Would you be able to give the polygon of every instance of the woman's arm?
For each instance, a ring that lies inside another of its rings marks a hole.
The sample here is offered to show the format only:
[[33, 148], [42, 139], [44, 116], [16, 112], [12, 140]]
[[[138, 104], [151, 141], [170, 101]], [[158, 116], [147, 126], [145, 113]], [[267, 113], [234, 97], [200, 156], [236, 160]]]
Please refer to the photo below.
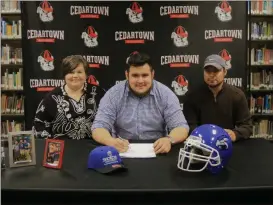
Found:
[[54, 119], [54, 114], [53, 114], [56, 109], [56, 105], [52, 99], [50, 99], [51, 97], [51, 95], [47, 95], [40, 103], [37, 108], [33, 123], [34, 134], [36, 138], [49, 138], [53, 137], [52, 130], [52, 122]]

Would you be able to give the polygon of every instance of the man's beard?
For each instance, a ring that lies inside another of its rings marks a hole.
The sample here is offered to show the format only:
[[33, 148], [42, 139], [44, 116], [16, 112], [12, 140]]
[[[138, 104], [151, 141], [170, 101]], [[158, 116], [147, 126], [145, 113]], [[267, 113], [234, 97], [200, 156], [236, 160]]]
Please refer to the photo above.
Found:
[[146, 92], [142, 93], [138, 93], [133, 90], [129, 84], [129, 88], [132, 93], [138, 97], [142, 98], [143, 97], [149, 94], [152, 88], [152, 85]]
[[214, 85], [211, 85], [207, 84], [209, 88], [215, 89], [216, 88], [220, 86], [221, 86], [224, 81], [222, 81]]

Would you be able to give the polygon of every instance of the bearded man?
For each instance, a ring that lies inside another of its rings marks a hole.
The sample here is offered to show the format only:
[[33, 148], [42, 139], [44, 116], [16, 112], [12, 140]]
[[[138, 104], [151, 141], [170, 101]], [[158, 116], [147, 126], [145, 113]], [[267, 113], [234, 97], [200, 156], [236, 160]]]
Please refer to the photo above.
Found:
[[183, 106], [183, 111], [190, 127], [190, 132], [197, 127], [204, 124], [215, 124], [225, 129], [230, 136], [233, 142], [251, 137], [252, 131], [252, 124], [250, 112], [248, 106], [247, 100], [243, 91], [236, 87], [225, 83], [224, 80], [229, 68], [225, 60], [220, 55], [210, 55], [205, 60], [203, 68], [204, 68], [204, 82], [201, 86], [194, 90], [190, 91], [186, 94], [186, 99]]

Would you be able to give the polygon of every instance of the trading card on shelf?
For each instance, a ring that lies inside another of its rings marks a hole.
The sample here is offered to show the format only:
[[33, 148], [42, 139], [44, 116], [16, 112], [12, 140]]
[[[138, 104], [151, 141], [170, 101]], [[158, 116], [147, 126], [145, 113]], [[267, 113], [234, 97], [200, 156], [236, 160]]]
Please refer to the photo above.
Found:
[[33, 131], [20, 131], [16, 132], [9, 132], [8, 135], [8, 139], [9, 159], [9, 166], [12, 167], [20, 167], [27, 166], [36, 165], [35, 141], [34, 134], [33, 136]]
[[57, 169], [61, 169], [62, 165], [64, 148], [64, 140], [46, 139], [45, 146], [44, 155], [43, 166], [49, 168]]

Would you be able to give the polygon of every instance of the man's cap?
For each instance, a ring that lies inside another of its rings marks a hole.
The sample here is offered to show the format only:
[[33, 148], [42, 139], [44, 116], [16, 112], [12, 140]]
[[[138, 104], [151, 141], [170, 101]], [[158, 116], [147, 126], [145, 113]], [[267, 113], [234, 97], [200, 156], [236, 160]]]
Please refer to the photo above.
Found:
[[119, 170], [124, 169], [122, 170], [127, 169], [124, 165], [122, 161], [118, 151], [114, 147], [108, 146], [101, 146], [97, 147], [90, 152], [88, 159], [88, 169], [93, 169], [101, 173], [105, 174], [113, 172]]
[[212, 66], [218, 69], [219, 70], [223, 69], [224, 67], [226, 70], [226, 61], [220, 56], [216, 54], [215, 54], [208, 56], [205, 60], [203, 69], [204, 68], [206, 68], [208, 66]]

